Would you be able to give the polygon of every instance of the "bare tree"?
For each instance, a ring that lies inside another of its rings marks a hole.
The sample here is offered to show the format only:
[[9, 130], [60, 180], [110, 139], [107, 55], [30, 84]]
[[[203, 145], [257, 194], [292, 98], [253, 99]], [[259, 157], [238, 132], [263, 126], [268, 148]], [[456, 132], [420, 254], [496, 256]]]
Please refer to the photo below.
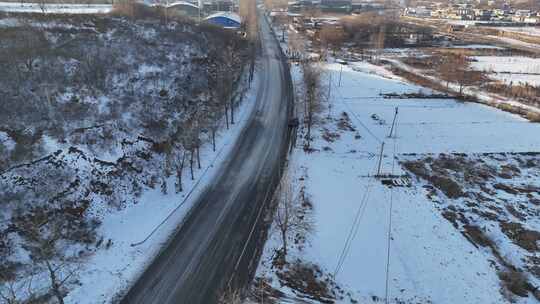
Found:
[[246, 20], [247, 24], [246, 26], [247, 36], [249, 43], [249, 60], [250, 64], [249, 71], [249, 80], [250, 84], [253, 79], [254, 75], [255, 67], [255, 62], [257, 51], [260, 45], [259, 35], [259, 31], [258, 16], [256, 6], [256, 1], [244, 0], [248, 2], [247, 15]]
[[47, 272], [50, 283], [50, 291], [56, 299], [59, 304], [64, 304], [64, 297], [66, 293], [66, 287], [67, 283], [77, 272], [78, 256], [66, 256], [65, 251], [64, 244], [66, 240], [75, 238], [80, 231], [75, 232], [66, 230], [72, 225], [68, 221], [74, 220], [63, 214], [50, 215], [46, 210], [40, 209], [33, 210], [35, 211], [23, 219], [24, 223], [18, 222], [25, 230], [23, 234], [24, 243], [23, 247], [27, 249], [30, 253], [30, 257], [33, 263], [33, 267], [37, 269], [43, 269]]
[[[236, 62], [236, 58], [237, 54], [235, 49], [233, 45], [234, 41], [226, 47], [225, 62], [225, 66], [228, 74], [233, 74], [231, 73], [233, 70]], [[226, 99], [229, 101], [230, 116], [231, 120], [231, 124], [235, 124], [234, 117], [234, 98], [233, 94], [234, 82], [235, 80], [233, 76], [229, 76], [228, 82], [227, 84], [229, 87], [227, 91], [228, 95]]]
[[282, 243], [281, 252], [285, 260], [288, 252], [288, 241], [291, 235], [306, 234], [312, 229], [312, 222], [306, 216], [306, 212], [303, 208], [302, 200], [303, 198], [292, 183], [288, 176], [284, 176], [281, 181], [278, 190], [276, 199], [278, 200], [275, 216], [275, 224], [279, 232]]
[[322, 47], [328, 49], [332, 49], [335, 56], [336, 50], [341, 48], [342, 45], [346, 38], [344, 30], [341, 26], [330, 25], [326, 25], [322, 27], [322, 28], [319, 34], [320, 39]]
[[23, 302], [19, 300], [18, 294], [18, 290], [17, 283], [13, 280], [11, 280], [7, 282], [2, 282], [2, 284], [0, 288], [0, 299], [1, 299], [7, 304], [18, 304]]
[[307, 128], [305, 149], [310, 149], [311, 135], [312, 128], [315, 120], [315, 116], [320, 110], [322, 100], [326, 95], [321, 81], [322, 75], [322, 69], [315, 63], [305, 62], [302, 66], [303, 70], [304, 90], [304, 122]]
[[442, 62], [439, 67], [439, 73], [442, 79], [446, 81], [448, 87], [450, 82], [458, 83], [459, 87], [459, 95], [462, 96], [463, 95], [463, 91], [466, 86], [475, 85], [479, 83], [486, 78], [483, 72], [477, 71], [472, 70], [470, 63], [466, 55], [459, 53], [457, 54], [451, 54], [447, 55], [442, 58]]
[[224, 67], [227, 65], [222, 65], [218, 68], [218, 72], [217, 78], [218, 80], [216, 84], [215, 91], [216, 95], [225, 115], [226, 119], [226, 128], [229, 129], [229, 114], [230, 104], [229, 100], [232, 94], [232, 89], [231, 91], [233, 81], [232, 76], [229, 71]]
[[176, 168], [177, 180], [175, 185], [176, 187], [176, 192], [178, 193], [183, 191], [183, 184], [182, 180], [183, 172], [185, 165], [186, 155], [186, 151], [182, 149], [182, 148], [177, 146], [176, 150], [181, 151], [177, 153]]
[[226, 291], [221, 294], [218, 304], [242, 304], [243, 302], [242, 298], [240, 295], [239, 291], [236, 291], [231, 289], [227, 289]]
[[297, 32], [293, 31], [292, 30], [289, 34], [288, 39], [288, 46], [290, 54], [293, 58], [298, 58], [304, 54], [306, 49], [305, 45], [305, 41]]
[[10, 52], [11, 56], [16, 56], [12, 59], [17, 65], [21, 64], [25, 68], [26, 72], [32, 73], [39, 58], [43, 56], [49, 48], [49, 44], [42, 30], [28, 23], [23, 23], [22, 30], [18, 32], [13, 43], [12, 51]]

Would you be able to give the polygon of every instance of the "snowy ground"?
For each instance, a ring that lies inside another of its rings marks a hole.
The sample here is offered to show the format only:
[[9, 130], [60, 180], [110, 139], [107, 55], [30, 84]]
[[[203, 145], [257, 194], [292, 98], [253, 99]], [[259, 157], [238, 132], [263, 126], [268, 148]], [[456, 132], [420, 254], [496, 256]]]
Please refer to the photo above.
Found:
[[105, 14], [111, 12], [114, 6], [110, 4], [46, 4], [32, 3], [10, 2], [0, 2], [0, 12], [25, 13], [46, 13], [69, 14]]
[[[464, 87], [462, 91], [464, 94], [475, 97], [478, 102], [495, 107], [510, 107], [514, 110], [518, 110], [525, 113], [531, 113], [535, 114], [540, 113], [540, 109], [536, 106], [530, 104], [530, 100], [508, 98], [500, 95], [487, 92], [475, 86], [471, 87]], [[435, 83], [446, 86], [448, 90], [457, 94], [460, 92], [460, 86], [455, 83], [450, 83], [448, 84], [437, 77], [429, 75], [429, 71], [415, 68], [402, 62], [401, 60], [393, 58], [385, 58], [385, 60], [394, 66], [400, 69], [420, 76]]]
[[[326, 108], [320, 115], [321, 120], [314, 139], [314, 152], [305, 153], [299, 143], [290, 159], [289, 173], [297, 189], [303, 189], [313, 205], [312, 218], [315, 226], [306, 243], [293, 248], [290, 259], [300, 258], [307, 263], [319, 265], [322, 271], [321, 279], [336, 272], [335, 282], [344, 289], [333, 294], [337, 303], [365, 303], [380, 302], [385, 297], [386, 273], [388, 269], [388, 296], [391, 303], [507, 303], [500, 291], [500, 281], [490, 261], [492, 257], [488, 251], [478, 249], [444, 218], [435, 204], [426, 197], [424, 189], [412, 179], [413, 187], [388, 187], [372, 177], [376, 170], [377, 158], [382, 142], [386, 142], [382, 165], [382, 173], [403, 174], [398, 160], [405, 158], [404, 153], [415, 153], [417, 157], [428, 154], [456, 152], [470, 154], [489, 152], [522, 152], [539, 151], [540, 145], [536, 135], [540, 130], [540, 125], [530, 123], [519, 117], [487, 106], [450, 100], [381, 99], [378, 93], [401, 92], [418, 92], [421, 88], [407, 83], [367, 63], [343, 66], [342, 85], [337, 87], [341, 66], [336, 63], [324, 67], [332, 76], [330, 119]], [[270, 278], [272, 286], [285, 293], [283, 302], [295, 302], [290, 298], [302, 298], [309, 303], [318, 301], [306, 299], [306, 295], [287, 287], [281, 287], [272, 267], [275, 249], [280, 247], [279, 233], [274, 233], [267, 244], [257, 276]], [[399, 107], [395, 137], [387, 139], [395, 108]], [[349, 248], [342, 254], [350, 230], [353, 236]], [[518, 299], [518, 303], [536, 303], [533, 297]], [[388, 244], [390, 244], [389, 269], [386, 265]], [[392, 219], [389, 240], [390, 214]], [[340, 255], [343, 261], [339, 267]]]
[[530, 27], [497, 27], [494, 29], [507, 31], [509, 32], [513, 32], [530, 35], [535, 36], [540, 36], [540, 28], [538, 27], [528, 26]]
[[464, 49], [483, 50], [481, 49], [489, 50], [493, 49], [494, 50], [501, 50], [505, 48], [491, 45], [479, 44], [468, 44], [466, 45], [455, 45], [451, 46], [451, 48]]
[[473, 58], [477, 61], [472, 63], [472, 68], [488, 73], [488, 76], [508, 83], [513, 82], [513, 84], [526, 83], [535, 86], [540, 86], [540, 59], [536, 58], [513, 56], [477, 56]]
[[539, 50], [540, 49], [540, 45], [538, 44], [526, 42], [519, 40], [511, 38], [506, 37], [494, 36], [487, 36], [487, 38], [500, 41], [514, 46], [523, 47], [535, 50]]

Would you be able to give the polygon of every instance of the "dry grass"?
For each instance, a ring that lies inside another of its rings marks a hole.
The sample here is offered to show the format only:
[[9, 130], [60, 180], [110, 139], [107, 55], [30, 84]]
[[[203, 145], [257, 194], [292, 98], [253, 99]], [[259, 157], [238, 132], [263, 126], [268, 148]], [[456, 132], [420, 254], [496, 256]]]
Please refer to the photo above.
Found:
[[408, 161], [403, 163], [403, 166], [408, 170], [419, 177], [425, 179], [442, 192], [448, 197], [453, 199], [461, 197], [464, 195], [463, 191], [460, 185], [451, 178], [447, 176], [444, 176], [434, 170], [428, 170], [422, 161]]
[[321, 303], [333, 303], [336, 296], [334, 289], [336, 287], [334, 282], [326, 275], [322, 271], [317, 265], [311, 264], [306, 264], [298, 261], [288, 265], [290, 266], [285, 270], [277, 273], [277, 275], [283, 285], [285, 285], [310, 299], [316, 300]]
[[526, 250], [530, 252], [535, 252], [540, 250], [538, 243], [540, 240], [540, 232], [524, 228], [520, 223], [508, 222], [504, 222], [500, 224], [502, 232], [506, 234], [515, 244]]
[[498, 275], [502, 282], [505, 288], [512, 292], [514, 294], [521, 297], [527, 297], [529, 292], [530, 286], [524, 273], [520, 271], [516, 270], [508, 270], [504, 271], [499, 271]]
[[526, 118], [530, 121], [536, 123], [540, 123], [540, 113], [529, 112], [528, 114], [527, 112]]

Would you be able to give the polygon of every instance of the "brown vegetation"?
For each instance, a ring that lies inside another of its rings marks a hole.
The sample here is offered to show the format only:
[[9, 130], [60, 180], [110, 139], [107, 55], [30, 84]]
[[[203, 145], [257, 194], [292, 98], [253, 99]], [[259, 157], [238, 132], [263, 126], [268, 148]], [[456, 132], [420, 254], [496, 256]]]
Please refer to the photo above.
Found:
[[375, 48], [398, 47], [404, 46], [407, 38], [408, 40], [411, 34], [417, 35], [416, 43], [421, 45], [424, 40], [431, 38], [432, 32], [432, 28], [401, 22], [399, 19], [387, 14], [381, 15], [375, 12], [371, 12], [353, 16], [348, 16], [341, 19], [340, 21], [347, 36], [347, 40], [355, 43], [356, 47], [367, 48]]
[[[457, 229], [461, 231], [465, 238], [475, 246], [487, 248], [493, 255], [500, 271], [499, 276], [503, 287], [500, 292], [511, 301], [514, 295], [526, 298], [531, 294], [538, 299], [540, 298], [537, 288], [531, 284], [527, 276], [527, 271], [533, 275], [537, 275], [539, 261], [534, 260], [534, 256], [539, 250], [540, 232], [526, 228], [525, 224], [528, 218], [539, 216], [534, 206], [519, 202], [523, 199], [536, 199], [534, 194], [540, 194], [540, 189], [534, 185], [516, 183], [522, 176], [536, 173], [529, 171], [536, 166], [537, 158], [536, 154], [517, 154], [513, 155], [488, 153], [481, 156], [469, 156], [461, 154], [448, 155], [443, 153], [437, 157], [428, 156], [421, 159], [407, 161], [402, 164], [408, 171], [430, 183], [423, 186], [427, 191], [426, 196], [442, 206], [440, 214]], [[506, 235], [507, 239], [528, 252], [523, 254], [523, 259], [526, 263], [523, 270], [516, 267], [506, 256], [505, 250], [507, 246], [499, 247], [490, 236], [489, 231], [493, 234], [492, 222], [499, 226], [502, 233]], [[457, 184], [463, 195], [457, 197], [441, 187], [441, 183], [433, 176], [439, 176], [452, 181]], [[453, 201], [442, 200], [433, 194], [433, 189], [438, 189]], [[498, 196], [497, 190], [506, 192], [504, 196]], [[507, 200], [506, 195], [511, 195], [514, 199]], [[504, 179], [504, 182], [494, 182], [498, 179]]]

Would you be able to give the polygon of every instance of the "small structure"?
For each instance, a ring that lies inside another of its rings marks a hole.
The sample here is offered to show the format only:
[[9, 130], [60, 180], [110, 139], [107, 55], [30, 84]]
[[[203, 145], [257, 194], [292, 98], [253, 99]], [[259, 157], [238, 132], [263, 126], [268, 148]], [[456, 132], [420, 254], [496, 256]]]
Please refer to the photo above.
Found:
[[321, 0], [320, 7], [321, 11], [326, 12], [347, 13], [347, 14], [351, 12], [352, 10], [352, 0]]
[[233, 28], [235, 29], [240, 28], [241, 24], [241, 19], [239, 15], [235, 13], [229, 12], [220, 12], [213, 14], [205, 18], [205, 21], [212, 24], [226, 28]]
[[299, 13], [305, 10], [312, 10], [317, 8], [317, 4], [310, 0], [300, 0], [298, 1], [288, 2], [288, 11], [291, 12], [295, 13]]
[[204, 0], [204, 5], [203, 5], [205, 13], [209, 14], [218, 12], [229, 11], [234, 11], [236, 10], [235, 3], [234, 4], [232, 0]]
[[451, 24], [447, 27], [447, 31], [450, 33], [459, 32], [463, 32], [465, 29], [466, 28], [465, 25], [459, 24]]
[[171, 3], [167, 6], [168, 12], [175, 15], [184, 16], [195, 17], [199, 15], [199, 7], [196, 5], [188, 2], [182, 1], [178, 1]]

